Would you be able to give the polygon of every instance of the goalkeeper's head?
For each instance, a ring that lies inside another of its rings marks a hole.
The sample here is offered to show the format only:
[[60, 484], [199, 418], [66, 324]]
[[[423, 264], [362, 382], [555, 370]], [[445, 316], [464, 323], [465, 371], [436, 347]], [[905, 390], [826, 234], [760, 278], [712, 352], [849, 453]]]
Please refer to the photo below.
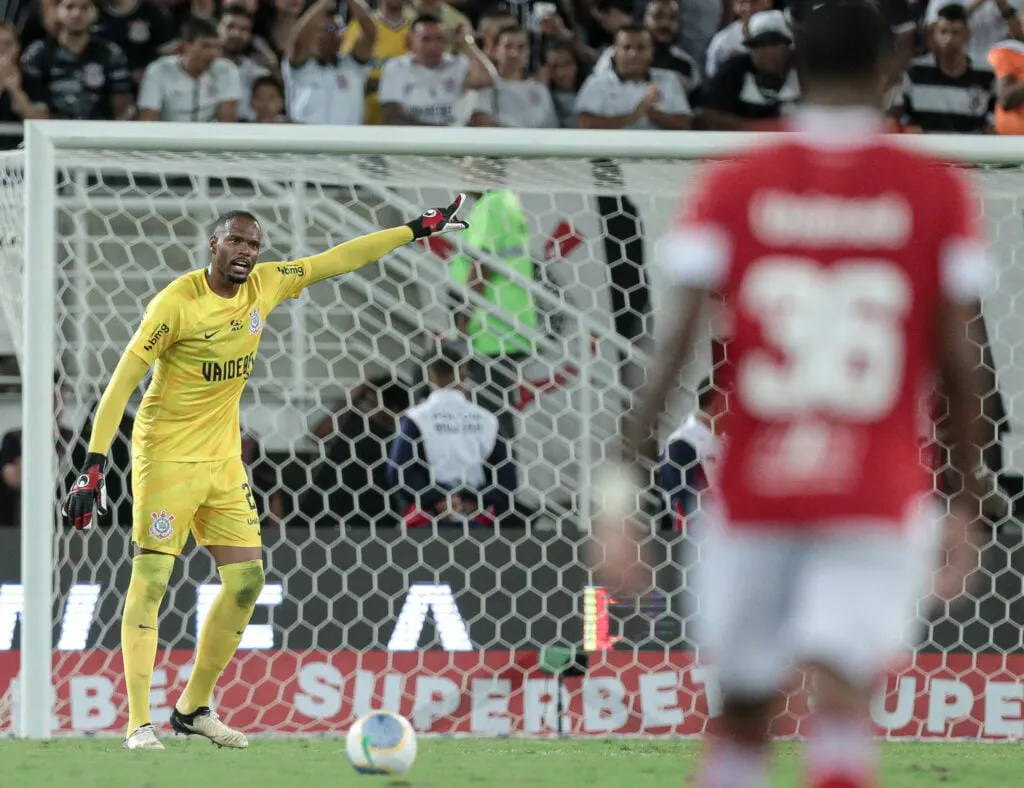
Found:
[[262, 231], [258, 220], [252, 213], [242, 210], [235, 210], [221, 215], [216, 221], [210, 239], [211, 256], [209, 273], [212, 284], [240, 285], [245, 282], [256, 264], [260, 253], [262, 241]]

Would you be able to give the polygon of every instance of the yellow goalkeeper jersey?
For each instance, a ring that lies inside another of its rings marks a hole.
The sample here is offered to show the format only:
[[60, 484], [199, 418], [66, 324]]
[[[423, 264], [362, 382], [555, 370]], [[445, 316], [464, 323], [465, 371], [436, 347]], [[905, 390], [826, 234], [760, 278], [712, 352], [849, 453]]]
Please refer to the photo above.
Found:
[[127, 350], [155, 368], [134, 423], [133, 453], [153, 460], [192, 462], [214, 461], [240, 456], [240, 398], [254, 367], [258, 348], [267, 315], [284, 300], [298, 296], [311, 279], [308, 258], [292, 262], [258, 264], [233, 298], [225, 298], [211, 291], [203, 270], [191, 272], [176, 279], [150, 302]]

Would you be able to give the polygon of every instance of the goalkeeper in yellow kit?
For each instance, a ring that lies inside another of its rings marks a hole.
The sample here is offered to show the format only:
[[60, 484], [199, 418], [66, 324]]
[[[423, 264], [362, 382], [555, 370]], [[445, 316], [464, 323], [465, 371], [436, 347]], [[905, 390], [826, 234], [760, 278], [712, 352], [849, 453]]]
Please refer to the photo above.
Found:
[[181, 553], [190, 532], [213, 555], [223, 584], [200, 632], [193, 671], [170, 717], [174, 732], [200, 735], [223, 747], [246, 748], [246, 735], [225, 725], [210, 708], [214, 686], [236, 651], [264, 584], [259, 518], [241, 459], [239, 412], [241, 394], [252, 369], [267, 313], [312, 283], [359, 269], [413, 240], [467, 228], [457, 215], [465, 196], [460, 195], [447, 208], [430, 210], [408, 224], [357, 238], [317, 255], [290, 262], [257, 264], [263, 238], [258, 220], [245, 210], [222, 215], [210, 236], [210, 267], [180, 276], [150, 301], [140, 325], [117, 366], [97, 410], [86, 464], [64, 503], [64, 514], [75, 528], [85, 531], [92, 526], [93, 507], [106, 511], [105, 458], [129, 397], [155, 362], [154, 374], [136, 418], [133, 436], [133, 566], [122, 617], [122, 652], [130, 715], [124, 745], [128, 749], [163, 749], [150, 720], [149, 696], [158, 642], [158, 612], [177, 556]]

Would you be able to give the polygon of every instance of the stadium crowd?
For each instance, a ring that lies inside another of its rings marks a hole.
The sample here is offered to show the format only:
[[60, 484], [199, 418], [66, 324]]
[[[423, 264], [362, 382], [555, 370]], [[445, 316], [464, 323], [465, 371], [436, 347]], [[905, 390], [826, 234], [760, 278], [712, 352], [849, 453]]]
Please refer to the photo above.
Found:
[[[43, 118], [330, 124], [459, 125], [547, 128], [664, 129], [738, 129], [774, 122], [800, 102], [800, 85], [791, 64], [792, 32], [803, 12], [804, 0], [740, 0], [518, 0], [375, 0], [316, 0], [303, 6], [303, 0], [28, 0], [6, 4], [8, 20], [0, 26], [0, 123]], [[890, 112], [902, 130], [923, 132], [1024, 133], [1024, 29], [1018, 9], [1008, 0], [884, 0], [901, 49], [891, 77]]]

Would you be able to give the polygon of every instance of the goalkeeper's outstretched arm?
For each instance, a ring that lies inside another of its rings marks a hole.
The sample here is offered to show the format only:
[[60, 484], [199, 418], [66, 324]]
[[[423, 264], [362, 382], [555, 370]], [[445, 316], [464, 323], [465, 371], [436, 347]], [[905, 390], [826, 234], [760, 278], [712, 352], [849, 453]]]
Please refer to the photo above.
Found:
[[429, 210], [407, 224], [362, 236], [334, 247], [320, 254], [306, 258], [311, 283], [354, 271], [417, 239], [465, 229], [469, 226], [457, 216], [466, 196], [459, 194], [453, 202], [445, 208]]

